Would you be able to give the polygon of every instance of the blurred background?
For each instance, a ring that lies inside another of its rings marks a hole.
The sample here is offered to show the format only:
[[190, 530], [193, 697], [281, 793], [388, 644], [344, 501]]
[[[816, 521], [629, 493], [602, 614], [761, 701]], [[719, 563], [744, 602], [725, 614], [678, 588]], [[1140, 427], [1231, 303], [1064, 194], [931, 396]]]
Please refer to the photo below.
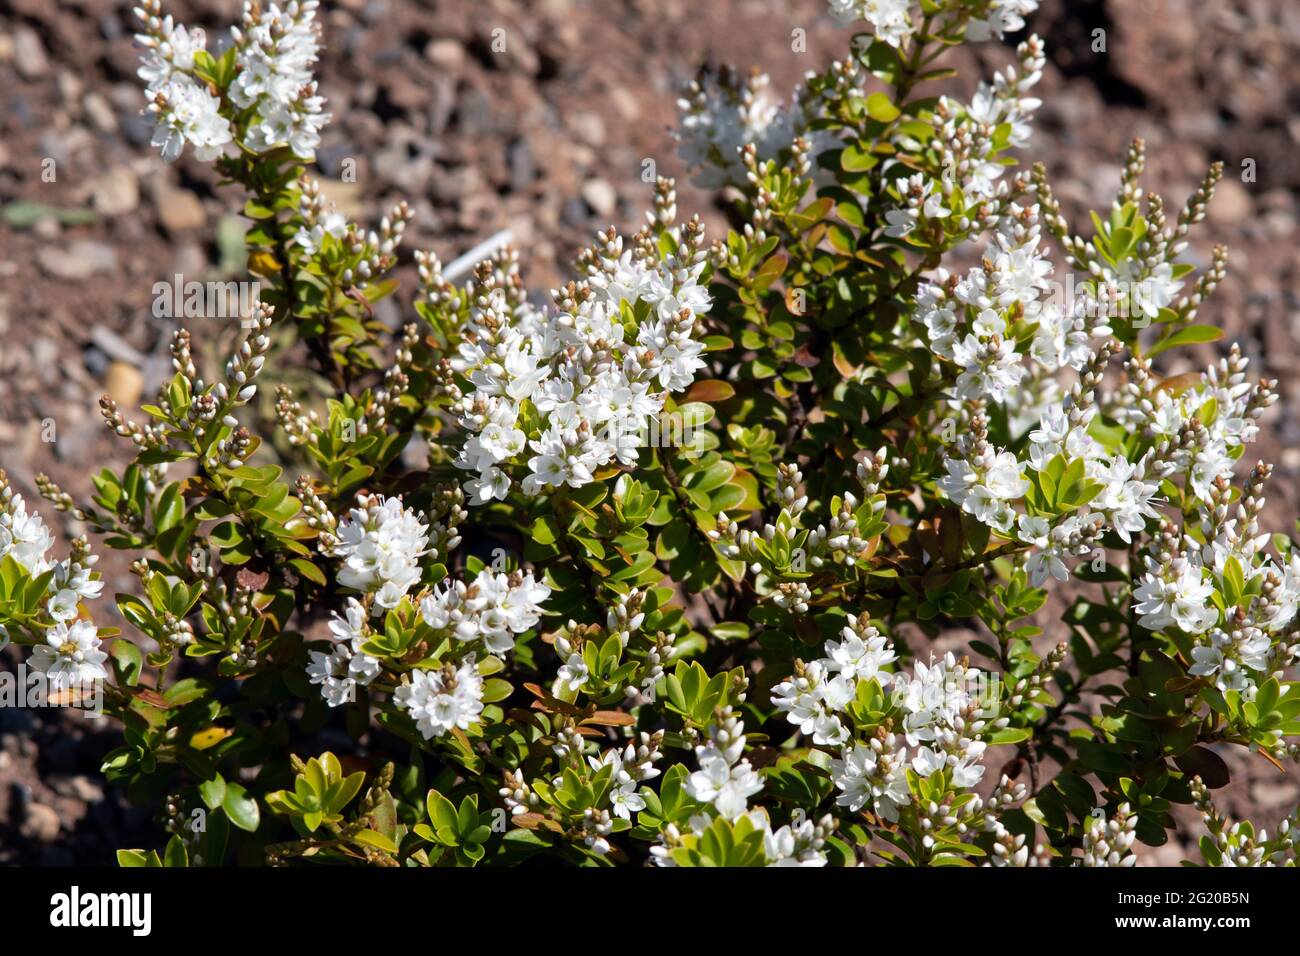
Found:
[[[714, 197], [689, 187], [669, 136], [677, 90], [706, 61], [763, 69], [783, 96], [804, 73], [846, 54], [850, 31], [835, 28], [818, 0], [324, 0], [320, 87], [336, 120], [325, 132], [317, 169], [331, 199], [350, 216], [372, 224], [398, 199], [408, 199], [417, 214], [403, 245], [403, 289], [379, 314], [393, 327], [408, 320], [414, 249], [433, 249], [446, 261], [504, 227], [513, 232], [529, 288], [545, 290], [565, 280], [571, 255], [605, 225], [635, 230], [651, 197], [640, 177], [645, 158], [678, 180], [678, 210], [700, 213], [716, 237], [726, 226]], [[91, 469], [128, 460], [131, 447], [106, 431], [95, 404], [108, 391], [130, 415], [170, 371], [167, 349], [175, 320], [152, 315], [153, 285], [181, 272], [188, 279], [239, 278], [242, 265], [241, 199], [219, 186], [210, 168], [187, 157], [167, 167], [150, 147], [151, 123], [143, 116], [130, 0], [0, 0], [0, 466], [29, 501], [38, 500], [32, 478], [46, 471], [77, 499], [89, 497]], [[1046, 38], [1048, 57], [1034, 139], [1023, 160], [1044, 160], [1071, 222], [1111, 203], [1129, 139], [1146, 138], [1149, 188], [1177, 209], [1214, 159], [1225, 162], [1225, 178], [1187, 257], [1202, 265], [1216, 242], [1230, 246], [1229, 276], [1202, 314], [1255, 361], [1254, 372], [1280, 379], [1282, 395], [1253, 454], [1278, 464], [1268, 510], [1278, 531], [1300, 512], [1300, 161], [1300, 4], [1292, 0], [1045, 0], [1028, 27]], [[0, 707], [0, 864], [112, 864], [114, 847], [145, 845], [147, 815], [105, 790], [97, 769], [116, 732], [62, 711]], [[1217, 796], [1221, 809], [1273, 825], [1300, 797], [1300, 781], [1236, 750], [1228, 758], [1234, 782]], [[1009, 62], [1018, 36], [957, 51], [948, 62], [962, 73], [948, 91], [961, 96]], [[207, 27], [210, 46], [240, 14], [241, 0], [170, 0], [164, 8], [187, 25]], [[115, 624], [111, 595], [137, 584], [120, 559], [99, 547], [106, 584], [97, 623]], [[1183, 851], [1174, 845], [1144, 852], [1145, 863], [1176, 861]], [[195, 338], [221, 356], [220, 334], [195, 327]], [[43, 507], [47, 521], [77, 533], [70, 518]], [[806, 30], [806, 52], [791, 52], [791, 30]], [[1203, 366], [1219, 346], [1205, 344], [1191, 359]], [[505, 29], [506, 52], [492, 52], [493, 30]], [[1093, 52], [1096, 30], [1104, 30], [1105, 52]], [[18, 658], [10, 647], [0, 662], [11, 669]]]

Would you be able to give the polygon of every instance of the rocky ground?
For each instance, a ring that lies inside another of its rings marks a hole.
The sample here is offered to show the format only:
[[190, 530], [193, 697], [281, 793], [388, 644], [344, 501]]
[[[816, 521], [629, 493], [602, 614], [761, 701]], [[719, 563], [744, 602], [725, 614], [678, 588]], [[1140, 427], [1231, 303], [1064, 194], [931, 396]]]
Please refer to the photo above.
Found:
[[[327, 0], [321, 89], [339, 120], [327, 130], [318, 161], [333, 198], [348, 212], [375, 220], [392, 201], [408, 198], [417, 213], [404, 250], [431, 248], [447, 259], [504, 227], [525, 252], [525, 280], [541, 290], [563, 280], [570, 255], [604, 225], [636, 226], [650, 194], [640, 177], [645, 159], [684, 181], [669, 138], [676, 89], [706, 60], [762, 67], [780, 89], [843, 51], [847, 36], [824, 17], [824, 0], [459, 0]], [[151, 149], [137, 81], [129, 0], [0, 0], [0, 361], [0, 463], [29, 498], [35, 473], [46, 470], [78, 498], [89, 494], [88, 470], [128, 457], [97, 416], [96, 399], [107, 390], [129, 409], [165, 375], [172, 320], [152, 316], [153, 283], [175, 275], [227, 277], [239, 266], [238, 204], [198, 162], [165, 166]], [[1070, 214], [1110, 203], [1130, 137], [1147, 139], [1150, 187], [1179, 205], [1213, 159], [1224, 161], [1228, 174], [1189, 255], [1203, 263], [1217, 241], [1230, 245], [1232, 272], [1205, 313], [1281, 384], [1283, 398], [1257, 454], [1278, 464], [1271, 511], [1280, 529], [1300, 510], [1300, 250], [1296, 238], [1300, 175], [1300, 6], [1281, 0], [1047, 0], [1030, 25], [1049, 41], [1037, 136], [1027, 156], [1044, 159]], [[49, 712], [0, 708], [0, 863], [107, 862], [140, 832], [141, 816], [102, 791], [96, 769], [114, 739], [111, 729]], [[1300, 784], [1258, 760], [1235, 756], [1225, 808], [1272, 823], [1297, 799]], [[239, 15], [237, 0], [174, 0], [167, 9], [212, 36]], [[952, 91], [963, 92], [1009, 60], [1009, 48], [989, 43], [953, 58], [963, 75]], [[717, 231], [724, 223], [712, 197], [680, 184], [679, 209], [702, 212]], [[103, 561], [110, 593], [135, 581], [111, 556]], [[807, 30], [807, 52], [791, 53], [792, 28]], [[506, 52], [491, 51], [497, 29], [505, 30]], [[1093, 52], [1096, 30], [1104, 30], [1106, 52]], [[355, 184], [337, 180], [354, 160]], [[216, 342], [228, 331], [215, 329], [196, 338]], [[1149, 854], [1151, 863], [1170, 859], [1172, 848]]]

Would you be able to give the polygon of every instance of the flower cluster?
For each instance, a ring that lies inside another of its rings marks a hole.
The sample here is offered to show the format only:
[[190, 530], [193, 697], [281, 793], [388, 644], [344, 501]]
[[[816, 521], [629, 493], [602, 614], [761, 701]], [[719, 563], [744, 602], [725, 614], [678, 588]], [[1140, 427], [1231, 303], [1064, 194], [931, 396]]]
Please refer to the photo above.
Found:
[[[45, 675], [52, 689], [60, 690], [107, 678], [108, 673], [104, 665], [109, 656], [102, 650], [97, 626], [88, 618], [82, 618], [81, 602], [99, 598], [105, 584], [93, 570], [97, 560], [84, 536], [73, 539], [70, 556], [57, 562], [48, 555], [56, 540], [37, 510], [28, 511], [25, 499], [12, 488], [4, 472], [0, 469], [0, 578], [9, 578], [3, 563], [12, 562], [32, 579], [45, 581], [43, 591], [21, 594], [24, 604], [34, 599], [50, 624], [44, 626], [43, 642], [34, 646], [29, 662], [33, 669]], [[9, 628], [0, 620], [0, 649], [10, 641]], [[19, 594], [8, 597], [16, 611]]]
[[1222, 867], [1295, 867], [1300, 856], [1300, 804], [1281, 822], [1277, 836], [1270, 838], [1267, 830], [1257, 827], [1249, 821], [1232, 821], [1221, 815], [1213, 805], [1208, 788], [1199, 777], [1193, 780], [1191, 788], [1192, 797], [1201, 814], [1208, 833], [1200, 842], [1201, 853], [1207, 865]]
[[795, 130], [793, 117], [770, 93], [771, 78], [757, 71], [743, 77], [726, 70], [718, 73], [703, 72], [692, 82], [678, 103], [681, 119], [677, 134], [679, 155], [689, 168], [699, 170], [694, 182], [702, 188], [713, 188], [743, 180], [745, 172], [740, 153], [747, 146], [753, 146], [759, 159], [771, 159], [790, 146]]
[[411, 672], [409, 682], [398, 687], [394, 695], [397, 706], [411, 715], [425, 740], [441, 736], [455, 729], [466, 730], [479, 718], [483, 708], [483, 680], [478, 671], [475, 657], [471, 654], [457, 665], [445, 664], [435, 670], [419, 669]]
[[454, 528], [464, 516], [458, 491], [451, 495], [444, 519], [403, 507], [400, 499], [362, 496], [347, 518], [338, 522], [317, 502], [312, 505], [315, 523], [329, 527], [327, 553], [342, 560], [338, 583], [364, 593], [364, 601], [349, 597], [344, 615], [334, 614], [329, 625], [332, 640], [328, 651], [310, 650], [307, 676], [332, 708], [356, 700], [356, 688], [369, 685], [394, 665], [373, 642], [379, 638], [369, 620], [384, 611], [419, 618], [424, 644], [448, 648], [436, 667], [416, 668], [393, 695], [398, 708], [409, 711], [425, 739], [471, 724], [482, 709], [483, 680], [477, 663], [480, 652], [502, 659], [515, 645], [516, 637], [537, 627], [552, 589], [529, 572], [480, 570], [471, 582], [447, 579], [413, 596], [407, 593], [421, 580], [420, 557], [433, 553], [446, 558], [460, 540]]
[[747, 813], [749, 798], [763, 790], [762, 779], [743, 756], [745, 741], [743, 722], [727, 708], [722, 711], [706, 730], [707, 741], [695, 749], [699, 769], [687, 778], [686, 791], [694, 799], [705, 804], [711, 804], [718, 814], [732, 822]]
[[148, 109], [156, 121], [153, 145], [160, 148], [165, 162], [175, 162], [188, 142], [199, 160], [213, 161], [235, 140], [257, 154], [285, 146], [300, 159], [311, 160], [320, 141], [320, 130], [328, 120], [311, 71], [318, 55], [319, 27], [315, 20], [319, 0], [290, 0], [283, 6], [246, 0], [241, 25], [231, 29], [232, 45], [222, 59], [233, 58], [234, 79], [227, 93], [232, 109], [223, 114], [223, 102], [209, 86], [210, 72], [216, 62], [207, 51], [205, 30], [188, 28], [161, 14], [160, 0], [147, 0], [135, 11], [145, 30], [135, 38], [145, 51], [138, 74], [147, 84]]
[[[1150, 450], [1136, 462], [1093, 437], [1091, 431], [1098, 412], [1094, 393], [1112, 349], [1106, 344], [1091, 357], [1080, 381], [1062, 402], [1049, 405], [1028, 437], [1028, 460], [1022, 461], [1009, 451], [995, 449], [986, 439], [986, 421], [978, 415], [957, 445], [957, 455], [945, 459], [946, 474], [938, 486], [957, 505], [1000, 534], [1033, 546], [1028, 565], [1033, 586], [1040, 586], [1049, 576], [1064, 581], [1069, 577], [1064, 558], [1092, 553], [1108, 529], [1127, 545], [1146, 528], [1148, 521], [1157, 518], [1158, 480], [1169, 471], [1158, 451]], [[1037, 496], [1048, 489], [1061, 514], [1039, 513], [1017, 514], [1014, 505], [1019, 502], [1047, 505]], [[1025, 497], [1034, 489], [1034, 498]]]
[[395, 606], [421, 578], [419, 559], [426, 553], [429, 541], [428, 526], [414, 510], [404, 507], [400, 499], [363, 495], [358, 498], [358, 504], [336, 528], [330, 554], [342, 560], [337, 579], [341, 585], [374, 596], [373, 614]]
[[48, 554], [56, 540], [38, 511], [28, 512], [25, 500], [21, 494], [17, 494], [5, 479], [0, 476], [0, 561], [9, 556], [33, 576], [40, 576], [52, 566]]
[[1130, 867], [1136, 865], [1137, 857], [1130, 851], [1136, 837], [1135, 830], [1137, 821], [1128, 803], [1119, 805], [1113, 817], [1108, 820], [1103, 809], [1098, 808], [1088, 817], [1084, 831], [1082, 865], [1086, 867]]
[[344, 616], [333, 615], [329, 626], [335, 645], [330, 652], [310, 651], [307, 672], [310, 682], [321, 686], [321, 694], [330, 706], [338, 706], [356, 699], [356, 687], [368, 685], [380, 672], [380, 661], [362, 652], [361, 647], [368, 635], [366, 608], [355, 598], [350, 598]]
[[703, 366], [703, 345], [694, 332], [698, 322], [711, 308], [711, 299], [699, 280], [706, 265], [699, 224], [692, 220], [678, 234], [675, 252], [661, 253], [640, 238], [631, 249], [611, 230], [587, 256], [587, 279], [556, 294], [555, 310], [538, 310], [511, 292], [505, 276], [493, 270], [481, 270], [472, 316], [452, 367], [474, 386], [456, 406], [462, 424], [471, 434], [455, 464], [477, 475], [464, 485], [474, 504], [505, 499], [514, 485], [513, 465], [526, 463], [528, 471], [518, 484], [529, 497], [560, 487], [578, 488], [591, 482], [599, 469], [614, 462], [633, 466], [670, 392], [686, 389]]
[[1261, 462], [1254, 467], [1243, 488], [1235, 511], [1232, 507], [1234, 492], [1226, 475], [1217, 477], [1201, 515], [1200, 527], [1180, 537], [1167, 521], [1144, 555], [1145, 570], [1133, 592], [1134, 608], [1144, 629], [1167, 631], [1174, 630], [1193, 636], [1188, 674], [1211, 680], [1220, 692], [1236, 691], [1251, 700], [1262, 683], [1300, 660], [1300, 644], [1294, 639], [1294, 623], [1300, 603], [1300, 556], [1269, 554], [1269, 535], [1260, 533], [1258, 517], [1263, 507], [1262, 489], [1272, 470]]
[[289, 0], [283, 8], [275, 2], [263, 9], [260, 3], [246, 0], [241, 25], [232, 30], [239, 70], [230, 91], [231, 100], [242, 110], [254, 110], [255, 117], [248, 126], [245, 143], [256, 152], [264, 152], [287, 145], [296, 157], [311, 160], [320, 141], [320, 130], [330, 117], [322, 112], [323, 100], [317, 93], [311, 69], [317, 58], [320, 27], [315, 21], [319, 0]]
[[439, 636], [448, 635], [463, 643], [481, 642], [486, 653], [502, 657], [514, 647], [515, 636], [536, 627], [542, 614], [541, 605], [552, 592], [549, 586], [536, 580], [532, 573], [514, 572], [507, 574], [483, 570], [468, 585], [461, 581], [449, 581], [435, 587], [431, 593], [420, 600], [419, 607], [423, 620]]
[[876, 38], [894, 47], [899, 47], [911, 34], [913, 30], [911, 19], [911, 0], [829, 0], [831, 16], [842, 25], [849, 25], [858, 20], [865, 20], [872, 25]]
[[641, 785], [659, 776], [660, 771], [652, 765], [663, 758], [662, 747], [663, 731], [657, 731], [653, 734], [642, 732], [636, 742], [628, 742], [623, 749], [609, 748], [600, 757], [588, 756], [588, 762], [592, 769], [598, 771], [607, 765], [613, 769], [610, 796], [610, 806], [614, 815], [623, 819], [630, 819], [632, 813], [639, 812], [646, 808], [646, 800], [639, 790]]
[[[772, 688], [772, 704], [817, 745], [843, 748], [832, 764], [833, 780], [842, 793], [837, 802], [855, 811], [868, 804], [885, 819], [897, 820], [899, 809], [912, 801], [904, 771], [909, 767], [922, 778], [945, 770], [955, 787], [972, 788], [986, 771], [980, 759], [988, 744], [981, 738], [1006, 726], [1007, 720], [996, 716], [1002, 707], [997, 682], [984, 672], [960, 662], [950, 653], [935, 663], [916, 662], [913, 674], [888, 672], [881, 668], [898, 660], [892, 644], [870, 623], [850, 615], [840, 641], [825, 642], [826, 657], [806, 665], [796, 661], [794, 676]], [[849, 726], [851, 706], [892, 687], [891, 702], [907, 746], [897, 746], [893, 734], [876, 735], [866, 743], [856, 740]], [[915, 748], [909, 760], [907, 747]]]
[[882, 688], [887, 687], [894, 675], [881, 669], [897, 660], [892, 644], [869, 622], [850, 615], [840, 641], [828, 640], [824, 646], [826, 657], [806, 665], [796, 664], [795, 672], [790, 679], [775, 686], [772, 692], [772, 704], [806, 735], [810, 735], [816, 744], [839, 746], [848, 740], [849, 732], [839, 716], [857, 696], [859, 681], [876, 681]]
[[1134, 359], [1129, 362], [1124, 401], [1117, 403], [1116, 420], [1154, 439], [1171, 475], [1184, 475], [1190, 488], [1202, 499], [1209, 499], [1214, 481], [1221, 476], [1230, 476], [1246, 445], [1254, 441], [1259, 431], [1258, 420], [1277, 399], [1275, 381], [1263, 380], [1252, 383], [1245, 376], [1249, 362], [1235, 345], [1229, 355], [1196, 377], [1196, 381], [1184, 390], [1162, 388], [1148, 361]]

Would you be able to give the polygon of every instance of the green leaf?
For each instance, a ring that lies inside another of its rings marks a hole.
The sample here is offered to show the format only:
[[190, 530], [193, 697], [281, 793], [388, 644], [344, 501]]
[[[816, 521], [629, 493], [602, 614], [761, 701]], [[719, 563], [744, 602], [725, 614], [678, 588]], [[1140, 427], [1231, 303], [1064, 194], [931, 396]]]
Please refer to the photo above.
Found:
[[1171, 348], [1186, 345], [1217, 341], [1223, 337], [1223, 330], [1214, 326], [1202, 325], [1190, 325], [1170, 333], [1158, 341], [1147, 353], [1147, 357], [1153, 357]]
[[149, 851], [121, 849], [117, 851], [117, 859], [119, 866], [126, 868], [147, 868], [162, 867], [162, 862], [156, 851]]
[[199, 786], [200, 795], [208, 809], [214, 810], [223, 805], [226, 793], [226, 783], [223, 777], [218, 774], [214, 779], [202, 782]]
[[454, 805], [445, 797], [437, 791], [430, 789], [426, 797], [426, 808], [430, 822], [441, 838], [443, 830], [454, 836], [457, 832], [457, 814]]
[[848, 172], [865, 172], [875, 167], [879, 162], [879, 158], [862, 148], [862, 144], [852, 144], [842, 150], [840, 160], [842, 169]]
[[395, 854], [399, 852], [397, 844], [383, 834], [371, 829], [364, 829], [353, 836], [354, 841], [381, 850], [386, 853]]
[[871, 118], [883, 123], [891, 123], [900, 116], [900, 111], [883, 92], [874, 92], [867, 97], [866, 104], [866, 111]]
[[227, 782], [222, 807], [226, 815], [234, 825], [247, 832], [256, 832], [260, 821], [260, 812], [256, 799], [248, 795], [243, 786], [237, 783]]
[[118, 639], [111, 644], [110, 652], [115, 664], [115, 669], [120, 682], [128, 686], [137, 686], [143, 667], [143, 660], [139, 648], [133, 643], [125, 639]]

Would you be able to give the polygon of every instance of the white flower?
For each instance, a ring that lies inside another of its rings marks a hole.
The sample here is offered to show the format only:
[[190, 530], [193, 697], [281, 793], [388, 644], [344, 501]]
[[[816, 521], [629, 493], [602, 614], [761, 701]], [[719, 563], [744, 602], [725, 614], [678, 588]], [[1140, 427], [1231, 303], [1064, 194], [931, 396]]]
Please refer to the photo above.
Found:
[[763, 73], [741, 78], [727, 70], [720, 74], [705, 73], [693, 82], [679, 101], [680, 127], [674, 132], [679, 144], [678, 154], [688, 168], [699, 170], [693, 182], [702, 188], [714, 189], [730, 183], [744, 183], [746, 171], [739, 155], [743, 147], [753, 144], [760, 160], [775, 158], [780, 150], [789, 146], [794, 134], [791, 117], [769, 94], [770, 78]]
[[54, 542], [54, 538], [38, 512], [27, 513], [25, 501], [21, 495], [13, 494], [0, 514], [0, 560], [9, 555], [33, 577], [39, 576], [51, 568], [47, 555]]
[[1049, 575], [1059, 581], [1069, 580], [1069, 570], [1064, 558], [1090, 553], [1102, 518], [1094, 513], [1082, 514], [1075, 513], [1067, 516], [1053, 527], [1042, 517], [1021, 516], [1018, 521], [1020, 539], [1034, 545], [1035, 549], [1026, 560], [1025, 567], [1033, 587], [1041, 587]]
[[948, 474], [938, 481], [939, 489], [965, 511], [1001, 533], [1010, 532], [1017, 516], [1010, 504], [1023, 497], [1029, 486], [1021, 464], [1011, 452], [990, 450], [978, 457], [974, 464], [957, 458], [946, 458], [944, 463]]
[[905, 208], [894, 208], [885, 211], [887, 225], [885, 232], [886, 236], [897, 238], [905, 237], [913, 231], [918, 221], [918, 213], [915, 209]]
[[1153, 503], [1159, 486], [1156, 482], [1144, 480], [1140, 463], [1134, 464], [1117, 455], [1103, 470], [1094, 469], [1090, 477], [1103, 483], [1103, 488], [1088, 506], [1105, 514], [1110, 525], [1124, 542], [1130, 542], [1133, 534], [1139, 534], [1145, 530], [1147, 519], [1159, 517]]
[[1218, 621], [1218, 610], [1208, 603], [1214, 589], [1213, 584], [1204, 578], [1201, 566], [1182, 556], [1163, 567], [1149, 556], [1146, 560], [1147, 571], [1132, 595], [1141, 626], [1154, 631], [1174, 624], [1188, 633], [1197, 634], [1205, 632]]
[[850, 680], [867, 680], [876, 679], [882, 688], [888, 686], [892, 675], [879, 669], [883, 666], [894, 662], [897, 658], [893, 648], [885, 637], [881, 636], [874, 628], [869, 628], [864, 636], [859, 636], [850, 626], [842, 630], [843, 642], [829, 640], [823, 645], [828, 659], [823, 664], [829, 671], [837, 671]]
[[[835, 801], [855, 813], [868, 805], [883, 818], [892, 822], [897, 822], [899, 809], [911, 802], [905, 774], [906, 763], [905, 750], [898, 751], [896, 760], [892, 750], [893, 740], [892, 734], [884, 744], [875, 740], [875, 747], [857, 742], [845, 748], [840, 757], [831, 759], [830, 770], [832, 780], [841, 793]], [[890, 747], [890, 753], [886, 754], [876, 747]]]
[[46, 607], [47, 612], [55, 621], [66, 622], [73, 620], [78, 616], [78, 606], [79, 596], [74, 590], [64, 588], [58, 591], [48, 599]]
[[98, 559], [91, 557], [82, 562], [74, 562], [70, 559], [58, 562], [54, 567], [55, 574], [50, 588], [54, 590], [67, 589], [76, 594], [79, 599], [90, 600], [100, 597], [104, 586], [104, 580], [92, 578], [92, 565]]
[[309, 652], [309, 662], [306, 670], [310, 683], [321, 686], [321, 695], [332, 708], [355, 700], [356, 681], [349, 674], [351, 655], [349, 648], [343, 645], [338, 645], [328, 653], [314, 650]]
[[346, 217], [336, 211], [328, 211], [320, 219], [309, 228], [305, 226], [301, 227], [295, 235], [295, 242], [305, 250], [308, 255], [314, 255], [319, 249], [326, 235], [340, 239], [347, 233], [348, 221]]
[[560, 696], [575, 692], [585, 684], [589, 678], [589, 670], [581, 653], [570, 653], [563, 665], [558, 669], [554, 689], [555, 695]]
[[639, 812], [645, 808], [647, 802], [637, 791], [635, 783], [627, 783], [614, 788], [610, 794], [610, 803], [612, 811], [615, 815], [624, 819], [629, 819], [632, 812]]
[[101, 650], [96, 627], [90, 620], [80, 619], [69, 625], [61, 621], [47, 631], [45, 644], [38, 645], [33, 649], [29, 662], [36, 671], [44, 673], [54, 689], [63, 689], [88, 681], [106, 679], [107, 672], [103, 665], [108, 655]]
[[[474, 388], [453, 406], [463, 427], [470, 432], [454, 464], [476, 474], [464, 486], [474, 505], [507, 498], [515, 487], [531, 497], [562, 486], [578, 488], [592, 482], [597, 471], [612, 463], [635, 466], [645, 444], [688, 443], [688, 433], [659, 435], [665, 391], [686, 390], [704, 365], [704, 344], [695, 338], [695, 318], [711, 310], [710, 292], [699, 281], [704, 264], [701, 252], [683, 246], [678, 255], [654, 262], [635, 250], [624, 251], [621, 237], [603, 237], [584, 288], [589, 294], [566, 304], [567, 312], [542, 311], [507, 299], [500, 288], [479, 296], [452, 367], [468, 377]], [[629, 305], [646, 317], [634, 330], [625, 328], [619, 316]], [[526, 434], [519, 416], [522, 402], [530, 402], [535, 415]], [[524, 463], [529, 471], [517, 483], [510, 472]]]
[[206, 35], [202, 28], [187, 28], [183, 25], [174, 23], [172, 16], [168, 15], [163, 18], [157, 37], [137, 33], [134, 39], [146, 49], [136, 74], [145, 81], [150, 90], [164, 85], [176, 75], [192, 70], [194, 66], [194, 54], [206, 48]]
[[1024, 18], [1032, 13], [1038, 8], [1039, 0], [991, 0], [986, 19], [972, 18], [967, 25], [966, 38], [972, 41], [983, 41], [995, 36], [1000, 40], [1004, 38], [1004, 33], [1015, 33], [1026, 26]]
[[689, 796], [698, 801], [713, 804], [720, 814], [730, 820], [736, 820], [748, 810], [748, 798], [762, 790], [762, 780], [745, 759], [733, 765], [729, 765], [724, 757], [715, 753], [706, 753], [700, 760], [700, 769], [688, 776], [685, 788]]
[[963, 399], [987, 399], [1001, 403], [1007, 390], [1017, 386], [1026, 373], [1012, 341], [995, 337], [988, 340], [982, 340], [969, 333], [964, 339], [954, 342], [952, 360], [965, 369], [959, 375], [954, 387], [957, 397]]
[[864, 19], [871, 23], [878, 38], [896, 48], [911, 34], [913, 29], [910, 17], [910, 0], [830, 0], [830, 12], [837, 22], [847, 25], [858, 19]]
[[795, 675], [773, 687], [771, 701], [776, 708], [786, 713], [787, 720], [798, 727], [803, 734], [813, 734], [818, 718], [824, 711], [822, 695], [825, 670], [819, 662], [814, 662], [806, 666], [802, 675]]
[[445, 735], [455, 728], [466, 730], [477, 721], [482, 710], [483, 681], [477, 670], [475, 658], [472, 654], [456, 668], [446, 664], [440, 670], [416, 670], [411, 672], [409, 682], [398, 687], [394, 694], [395, 703], [401, 709], [408, 711], [426, 740]]
[[1192, 649], [1193, 662], [1187, 671], [1194, 676], [1216, 676], [1215, 684], [1220, 691], [1250, 692], [1256, 685], [1256, 678], [1250, 672], [1265, 675], [1269, 668], [1269, 654], [1272, 644], [1267, 634], [1255, 627], [1247, 627], [1229, 634], [1216, 627], [1208, 634], [1209, 644], [1197, 644]]
[[461, 582], [444, 582], [420, 602], [420, 611], [425, 622], [436, 631], [449, 631], [460, 641], [481, 641], [488, 653], [503, 656], [514, 647], [516, 637], [537, 625], [542, 612], [542, 603], [552, 594], [549, 586], [534, 579], [532, 573], [516, 572], [508, 575], [484, 569], [469, 586]]
[[338, 582], [345, 587], [376, 595], [374, 613], [393, 608], [420, 578], [419, 557], [426, 553], [428, 541], [427, 526], [413, 510], [403, 508], [400, 499], [362, 496], [359, 500], [360, 507], [351, 510], [348, 517], [338, 524], [334, 554], [344, 560], [338, 574]]
[[827, 857], [821, 850], [822, 840], [817, 831], [817, 825], [811, 820], [806, 819], [798, 825], [786, 825], [775, 831], [770, 830], [770, 822], [764, 817], [764, 847], [769, 867], [821, 867], [827, 864]]
[[164, 161], [170, 163], [179, 158], [186, 142], [192, 145], [196, 158], [205, 161], [215, 160], [232, 140], [229, 122], [220, 113], [220, 102], [209, 90], [183, 75], [177, 75], [162, 86], [150, 92], [149, 111], [155, 114], [156, 127], [150, 144], [160, 148]]
[[945, 754], [932, 750], [927, 746], [920, 746], [912, 760], [912, 767], [918, 775], [924, 777], [941, 770], [946, 766], [947, 759]]
[[1173, 266], [1167, 262], [1161, 262], [1140, 278], [1136, 278], [1129, 260], [1125, 260], [1118, 271], [1119, 278], [1124, 281], [1129, 292], [1131, 310], [1136, 314], [1144, 315], [1148, 320], [1154, 320], [1158, 317], [1160, 310], [1171, 305], [1176, 295], [1185, 283], [1173, 277]]
[[230, 98], [242, 109], [256, 108], [244, 145], [257, 152], [265, 152], [278, 146], [287, 146], [300, 159], [311, 160], [319, 143], [319, 130], [330, 118], [322, 111], [323, 99], [317, 95], [311, 67], [318, 58], [319, 26], [314, 19], [319, 0], [291, 0], [283, 6], [273, 2], [264, 9], [247, 5], [241, 27], [233, 30], [238, 70], [229, 90]]

